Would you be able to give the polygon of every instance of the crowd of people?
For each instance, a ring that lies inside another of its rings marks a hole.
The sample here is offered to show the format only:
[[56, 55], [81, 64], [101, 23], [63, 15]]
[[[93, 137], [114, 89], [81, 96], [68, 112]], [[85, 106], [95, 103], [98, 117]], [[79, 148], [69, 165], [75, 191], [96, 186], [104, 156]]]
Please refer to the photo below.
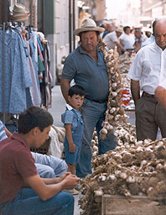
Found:
[[119, 27], [116, 27], [114, 23], [107, 23], [104, 25], [105, 29], [104, 33], [101, 35], [108, 49], [114, 49], [116, 46], [119, 54], [123, 54], [125, 51], [129, 52], [131, 51], [137, 54], [136, 55], [131, 65], [129, 70], [128, 77], [131, 81], [131, 92], [133, 100], [135, 105], [136, 129], [137, 140], [141, 140], [148, 139], [155, 140], [158, 134], [158, 130], [160, 130], [162, 138], [166, 138], [166, 126], [165, 122], [166, 108], [166, 88], [165, 61], [166, 61], [165, 57], [166, 39], [165, 35], [166, 31], [166, 22], [165, 18], [155, 19], [150, 27], [143, 28], [140, 26], [135, 26], [133, 29], [129, 26], [124, 26], [123, 31], [119, 37], [117, 36], [116, 32]]
[[52, 156], [43, 155], [39, 155], [30, 151], [30, 147], [39, 147], [48, 139], [50, 130], [53, 123], [53, 117], [49, 112], [39, 107], [30, 107], [19, 115], [18, 124], [18, 132], [10, 133], [2, 122], [0, 123], [0, 212], [4, 215], [23, 215], [40, 214], [73, 215], [74, 211], [74, 199], [72, 193], [67, 191], [73, 189], [78, 185], [80, 178], [83, 178], [92, 173], [92, 167], [91, 163], [92, 157], [92, 139], [94, 130], [96, 130], [98, 137], [98, 154], [103, 154], [110, 150], [114, 150], [117, 145], [117, 140], [113, 132], [108, 134], [106, 139], [101, 139], [100, 132], [105, 116], [105, 112], [107, 108], [107, 101], [109, 93], [109, 80], [103, 52], [97, 47], [102, 37], [108, 49], [117, 47], [119, 54], [134, 50], [137, 54], [132, 64], [128, 75], [131, 80], [131, 91], [135, 104], [136, 112], [136, 133], [138, 141], [148, 138], [155, 141], [159, 127], [161, 131], [162, 137], [166, 137], [165, 119], [166, 115], [166, 101], [165, 97], [166, 93], [165, 57], [166, 39], [166, 19], [155, 20], [153, 24], [153, 34], [150, 35], [151, 42], [145, 43], [148, 39], [138, 27], [132, 30], [130, 26], [124, 26], [123, 29], [118, 28], [112, 23], [102, 27], [97, 26], [94, 20], [88, 18], [83, 21], [80, 27], [75, 30], [74, 34], [80, 38], [79, 46], [66, 58], [63, 69], [61, 81], [61, 88], [62, 94], [67, 103], [65, 112], [61, 114], [66, 133], [64, 143], [65, 161], [56, 158]]
[[118, 50], [119, 54], [123, 54], [126, 51], [133, 51], [138, 52], [139, 49], [144, 46], [154, 41], [154, 38], [152, 34], [152, 30], [151, 26], [144, 28], [141, 25], [139, 26], [132, 27], [127, 25], [125, 26], [119, 26], [117, 25], [113, 22], [108, 22], [103, 23], [102, 26], [105, 29], [101, 36], [108, 49], [114, 49], [115, 47], [116, 46]]

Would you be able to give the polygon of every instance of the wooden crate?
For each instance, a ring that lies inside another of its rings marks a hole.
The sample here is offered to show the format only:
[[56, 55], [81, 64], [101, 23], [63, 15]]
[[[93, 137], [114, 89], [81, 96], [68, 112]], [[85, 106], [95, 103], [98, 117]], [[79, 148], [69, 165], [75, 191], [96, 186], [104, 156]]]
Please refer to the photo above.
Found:
[[123, 197], [123, 196], [103, 195], [102, 198], [102, 215], [166, 215], [166, 205], [164, 204], [160, 204], [161, 200], [161, 198], [160, 201], [155, 200], [151, 200], [146, 197], [140, 196], [133, 196], [129, 198]]

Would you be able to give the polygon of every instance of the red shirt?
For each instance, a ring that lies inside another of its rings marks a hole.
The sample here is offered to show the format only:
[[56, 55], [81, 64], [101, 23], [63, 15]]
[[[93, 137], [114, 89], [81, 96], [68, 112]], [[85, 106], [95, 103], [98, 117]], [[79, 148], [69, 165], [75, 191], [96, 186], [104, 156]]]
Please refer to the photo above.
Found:
[[35, 163], [33, 158], [29, 147], [19, 134], [15, 133], [12, 136], [6, 139], [0, 143], [0, 203], [4, 203], [8, 201], [10, 201], [15, 198], [18, 191], [22, 188], [23, 188], [24, 183], [24, 179], [37, 174], [37, 171], [34, 163]]

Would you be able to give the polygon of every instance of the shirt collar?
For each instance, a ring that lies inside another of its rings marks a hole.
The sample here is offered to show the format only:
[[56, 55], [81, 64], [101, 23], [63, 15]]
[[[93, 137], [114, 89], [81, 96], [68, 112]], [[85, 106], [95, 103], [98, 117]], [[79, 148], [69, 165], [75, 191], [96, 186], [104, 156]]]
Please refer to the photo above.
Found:
[[26, 145], [29, 149], [30, 147], [29, 146], [21, 136], [19, 133], [15, 132], [11, 135], [11, 137], [10, 138], [15, 140], [23, 144], [24, 145]]
[[73, 107], [68, 104], [66, 104], [66, 108], [69, 110], [73, 110]]
[[156, 42], [152, 42], [154, 43], [154, 47], [161, 52], [166, 52], [166, 49], [162, 50], [157, 44]]

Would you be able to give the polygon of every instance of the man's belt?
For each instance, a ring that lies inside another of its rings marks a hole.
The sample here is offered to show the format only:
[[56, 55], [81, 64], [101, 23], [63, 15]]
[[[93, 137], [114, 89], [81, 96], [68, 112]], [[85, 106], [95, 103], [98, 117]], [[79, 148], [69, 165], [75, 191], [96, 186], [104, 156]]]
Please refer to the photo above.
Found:
[[105, 99], [101, 100], [103, 99], [99, 100], [97, 100], [85, 97], [87, 98], [85, 99], [87, 99], [94, 102], [99, 103], [104, 103], [108, 101]]

